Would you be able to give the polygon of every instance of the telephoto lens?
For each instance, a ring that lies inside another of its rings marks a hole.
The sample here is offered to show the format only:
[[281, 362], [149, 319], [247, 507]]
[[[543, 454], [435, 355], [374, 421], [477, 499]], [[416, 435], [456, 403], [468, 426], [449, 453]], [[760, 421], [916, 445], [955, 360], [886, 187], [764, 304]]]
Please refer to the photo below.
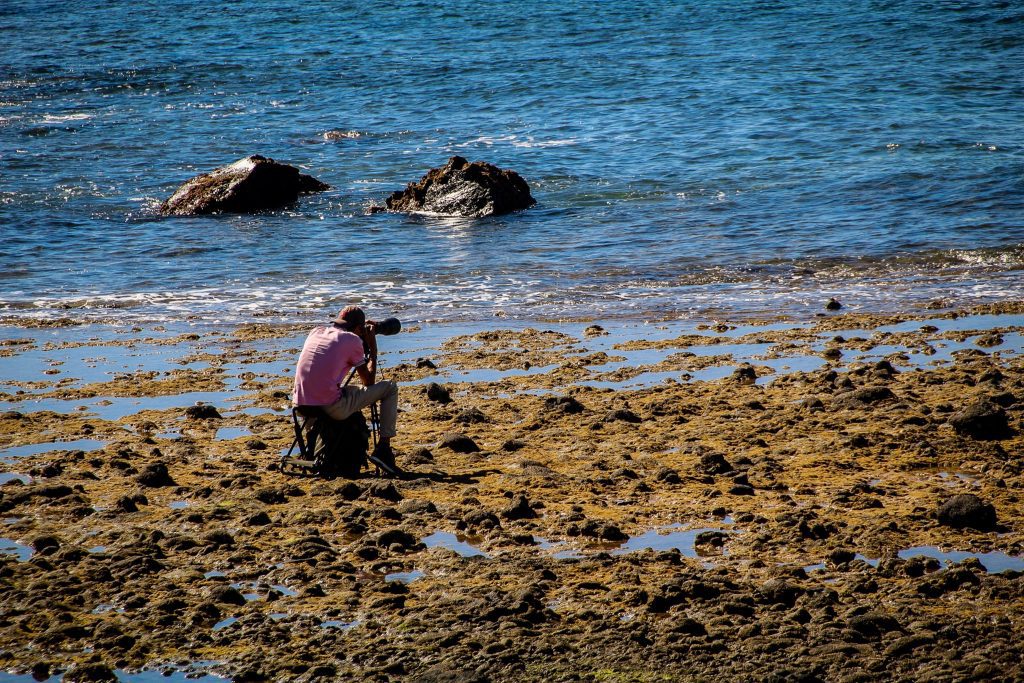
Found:
[[392, 317], [378, 322], [375, 329], [377, 334], [389, 336], [399, 333], [401, 329], [401, 323], [399, 319]]

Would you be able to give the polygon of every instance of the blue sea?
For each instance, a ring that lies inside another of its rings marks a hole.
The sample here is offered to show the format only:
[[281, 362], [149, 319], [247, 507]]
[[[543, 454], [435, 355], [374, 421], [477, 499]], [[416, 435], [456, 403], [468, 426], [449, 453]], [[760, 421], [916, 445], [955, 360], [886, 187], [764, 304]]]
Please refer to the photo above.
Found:
[[[1016, 2], [575, 2], [311, 2], [248, 0], [203, 3], [6, 0], [0, 8], [0, 317], [10, 320], [69, 317], [95, 320], [300, 321], [321, 318], [351, 301], [408, 320], [681, 318], [816, 313], [831, 296], [853, 310], [906, 310], [1024, 298], [1024, 6]], [[254, 152], [296, 165], [334, 187], [285, 209], [256, 215], [164, 219], [155, 210], [184, 180]], [[455, 154], [516, 170], [528, 181], [539, 204], [525, 212], [478, 221], [367, 213], [367, 209]]]

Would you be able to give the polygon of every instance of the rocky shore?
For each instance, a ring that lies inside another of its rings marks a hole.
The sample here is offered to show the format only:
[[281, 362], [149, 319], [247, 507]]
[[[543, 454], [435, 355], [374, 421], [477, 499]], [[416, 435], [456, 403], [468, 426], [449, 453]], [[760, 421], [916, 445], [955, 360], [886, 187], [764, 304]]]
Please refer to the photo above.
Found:
[[[426, 351], [419, 342], [385, 360], [388, 376], [401, 382], [399, 462], [413, 474], [409, 479], [323, 480], [283, 476], [274, 467], [293, 437], [284, 405], [303, 328], [256, 326], [202, 333], [136, 329], [126, 334], [49, 338], [42, 329], [0, 333], [0, 361], [47, 369], [5, 380], [0, 440], [0, 669], [41, 680], [64, 671], [64, 681], [111, 680], [116, 670], [197, 668], [236, 680], [603, 681], [687, 680], [884, 681], [1023, 680], [1019, 643], [1024, 642], [1024, 360], [1022, 303], [966, 311], [872, 316], [841, 312], [804, 321], [701, 325], [679, 332], [669, 326], [564, 325], [467, 330]], [[96, 359], [118, 352], [137, 356], [137, 370], [107, 375]]]

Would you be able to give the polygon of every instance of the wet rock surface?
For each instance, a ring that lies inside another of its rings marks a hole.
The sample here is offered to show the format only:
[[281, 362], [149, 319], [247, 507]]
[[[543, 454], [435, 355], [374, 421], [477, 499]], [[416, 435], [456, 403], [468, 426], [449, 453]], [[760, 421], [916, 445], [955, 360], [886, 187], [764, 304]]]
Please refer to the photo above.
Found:
[[412, 183], [404, 190], [393, 193], [386, 201], [386, 209], [390, 211], [427, 213], [446, 216], [457, 216], [477, 218], [508, 213], [528, 208], [536, 203], [526, 182], [515, 171], [505, 170], [484, 162], [469, 162], [460, 156], [452, 156], [443, 167], [431, 169], [418, 183]]
[[297, 168], [259, 155], [252, 155], [208, 173], [194, 177], [185, 183], [161, 205], [160, 212], [165, 215], [186, 216], [220, 213], [247, 213], [276, 208], [295, 202], [301, 194], [328, 190], [329, 186], [308, 175], [300, 173]]
[[[985, 570], [990, 555], [1024, 556], [1021, 408], [1024, 371], [1017, 354], [963, 355], [913, 371], [900, 361], [858, 363], [850, 334], [843, 343], [850, 365], [797, 372], [746, 383], [730, 379], [665, 383], [637, 389], [598, 389], [576, 382], [588, 372], [571, 363], [586, 352], [555, 332], [519, 330], [478, 332], [471, 347], [454, 343], [439, 354], [442, 367], [521, 367], [523, 354], [550, 363], [552, 372], [488, 385], [450, 382], [457, 403], [439, 403], [421, 387], [403, 383], [397, 460], [412, 472], [408, 479], [331, 480], [285, 476], [269, 468], [293, 439], [287, 412], [270, 412], [291, 383], [289, 356], [261, 357], [243, 343], [211, 338], [205, 351], [230, 346], [235, 359], [273, 361], [274, 372], [247, 378], [247, 404], [269, 411], [253, 416], [224, 407], [221, 420], [186, 419], [181, 405], [115, 419], [35, 411], [27, 400], [0, 420], [0, 447], [96, 437], [99, 449], [49, 452], [0, 463], [3, 472], [37, 472], [29, 483], [0, 484], [1, 536], [12, 544], [0, 557], [0, 669], [64, 675], [64, 680], [110, 680], [115, 670], [204, 662], [235, 680], [1024, 680], [1019, 651], [1024, 629], [1016, 615], [1024, 596], [1024, 572]], [[977, 439], [954, 428], [950, 417], [984, 399], [1003, 409], [1009, 432], [1002, 439]], [[121, 391], [158, 394], [173, 386], [156, 378], [89, 388], [96, 395]], [[243, 427], [267, 446], [261, 451], [216, 436], [222, 426]], [[215, 362], [204, 376], [180, 377], [179, 391], [223, 377]], [[427, 380], [433, 370], [411, 367], [393, 372], [400, 383]], [[912, 548], [972, 552], [978, 559], [925, 557]], [[806, 332], [754, 331], [753, 335], [796, 344]], [[936, 341], [922, 331], [899, 338], [911, 348]], [[866, 329], [870, 323], [855, 318], [834, 329]], [[840, 316], [828, 316], [814, 332], [825, 334]], [[232, 332], [231, 340], [260, 337], [248, 329]], [[1004, 328], [1002, 349], [1015, 338]]]

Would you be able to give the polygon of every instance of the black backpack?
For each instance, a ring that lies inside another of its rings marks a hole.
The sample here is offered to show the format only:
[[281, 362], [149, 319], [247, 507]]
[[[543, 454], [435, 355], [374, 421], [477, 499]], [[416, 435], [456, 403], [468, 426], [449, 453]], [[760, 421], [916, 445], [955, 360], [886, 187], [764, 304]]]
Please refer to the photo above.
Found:
[[[356, 412], [344, 420], [336, 420], [331, 418], [319, 408], [302, 407], [293, 410], [293, 423], [295, 431], [295, 441], [281, 462], [281, 471], [285, 473], [309, 474], [329, 478], [341, 477], [356, 478], [367, 462], [370, 432], [362, 412]], [[296, 445], [299, 449], [300, 457], [291, 457]]]

